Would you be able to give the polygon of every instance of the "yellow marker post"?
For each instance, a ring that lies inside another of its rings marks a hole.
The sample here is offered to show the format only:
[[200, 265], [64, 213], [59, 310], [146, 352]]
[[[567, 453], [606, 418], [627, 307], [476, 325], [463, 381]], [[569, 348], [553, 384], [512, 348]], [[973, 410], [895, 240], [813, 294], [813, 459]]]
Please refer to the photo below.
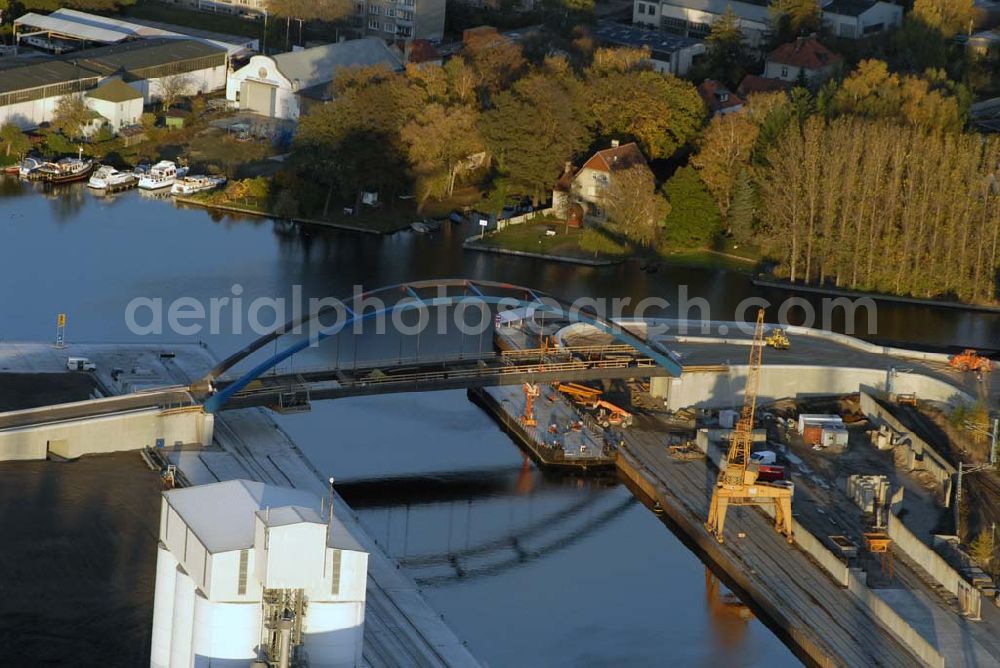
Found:
[[66, 313], [59, 313], [57, 317], [57, 328], [55, 346], [57, 348], [65, 348], [65, 337]]

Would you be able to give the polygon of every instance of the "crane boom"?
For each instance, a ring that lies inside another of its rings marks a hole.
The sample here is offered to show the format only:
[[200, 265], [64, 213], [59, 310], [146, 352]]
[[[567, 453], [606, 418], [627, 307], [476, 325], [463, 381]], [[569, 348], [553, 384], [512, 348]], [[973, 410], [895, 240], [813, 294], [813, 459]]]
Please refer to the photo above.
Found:
[[725, 468], [722, 473], [724, 483], [728, 485], [741, 485], [746, 482], [752, 439], [764, 343], [764, 309], [759, 309], [751, 348], [743, 407], [732, 438]]
[[728, 455], [720, 473], [712, 494], [706, 527], [720, 543], [724, 541], [724, 530], [728, 505], [753, 505], [774, 504], [775, 530], [783, 534], [789, 542], [793, 542], [792, 503], [792, 487], [778, 483], [758, 482], [758, 466], [750, 460], [750, 454], [762, 363], [762, 356], [764, 345], [764, 311], [759, 309], [751, 347], [744, 400], [740, 417], [732, 436]]

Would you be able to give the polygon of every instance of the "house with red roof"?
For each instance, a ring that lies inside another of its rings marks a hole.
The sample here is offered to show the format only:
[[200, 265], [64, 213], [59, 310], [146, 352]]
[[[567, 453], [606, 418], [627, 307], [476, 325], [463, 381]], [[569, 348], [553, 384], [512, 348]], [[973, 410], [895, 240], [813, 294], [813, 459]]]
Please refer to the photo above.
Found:
[[574, 201], [584, 205], [589, 214], [601, 216], [604, 194], [611, 185], [616, 174], [633, 167], [638, 167], [649, 171], [648, 163], [635, 141], [621, 145], [618, 140], [613, 140], [609, 148], [598, 151], [588, 159], [572, 179], [571, 194]]
[[819, 42], [815, 35], [806, 37], [801, 37], [792, 42], [780, 45], [767, 56], [763, 78], [795, 83], [803, 76], [809, 84], [820, 83], [834, 74], [842, 66], [843, 58]]
[[719, 116], [740, 111], [745, 103], [741, 97], [732, 92], [722, 83], [712, 79], [706, 79], [696, 88], [712, 116]]

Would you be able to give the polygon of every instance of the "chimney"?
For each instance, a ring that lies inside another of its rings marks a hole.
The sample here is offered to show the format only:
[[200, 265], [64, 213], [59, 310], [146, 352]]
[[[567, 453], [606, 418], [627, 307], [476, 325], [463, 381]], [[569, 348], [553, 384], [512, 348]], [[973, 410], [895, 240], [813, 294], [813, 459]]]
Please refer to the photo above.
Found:
[[567, 174], [571, 173], [573, 170], [573, 165], [571, 161], [566, 161], [564, 164], [564, 173]]
[[620, 144], [619, 140], [617, 139], [612, 139], [611, 142], [611, 148], [618, 148]]

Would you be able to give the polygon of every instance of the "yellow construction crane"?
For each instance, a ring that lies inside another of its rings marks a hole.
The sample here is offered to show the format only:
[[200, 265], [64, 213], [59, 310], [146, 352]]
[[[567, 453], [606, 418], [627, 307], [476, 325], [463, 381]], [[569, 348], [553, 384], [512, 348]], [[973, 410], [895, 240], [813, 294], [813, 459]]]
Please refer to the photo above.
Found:
[[750, 355], [744, 402], [739, 420], [731, 439], [730, 448], [712, 495], [706, 528], [722, 543], [727, 509], [730, 505], [762, 505], [773, 502], [775, 513], [775, 528], [792, 543], [792, 489], [786, 486], [758, 481], [758, 463], [750, 461], [750, 454], [764, 343], [764, 310], [759, 309]]

